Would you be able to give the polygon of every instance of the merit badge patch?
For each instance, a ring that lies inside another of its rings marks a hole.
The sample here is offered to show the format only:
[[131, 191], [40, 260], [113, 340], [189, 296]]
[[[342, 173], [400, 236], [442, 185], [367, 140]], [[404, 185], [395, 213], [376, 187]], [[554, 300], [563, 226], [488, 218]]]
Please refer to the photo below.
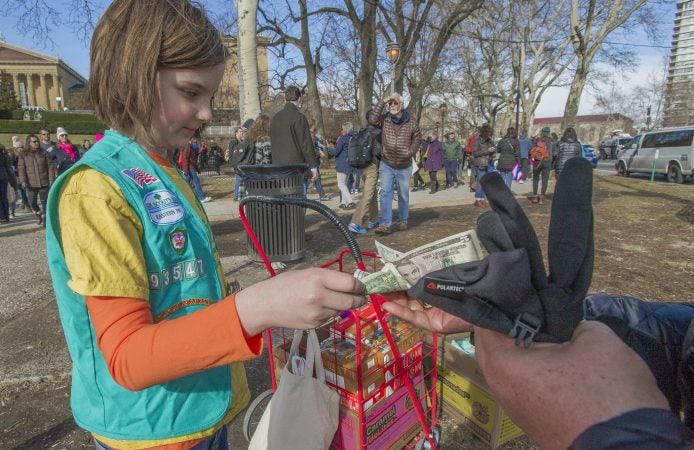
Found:
[[174, 224], [182, 220], [185, 216], [185, 211], [178, 198], [171, 191], [164, 189], [148, 192], [144, 198], [144, 203], [151, 221], [156, 225], [167, 225]]
[[169, 233], [169, 239], [172, 246], [177, 253], [182, 253], [185, 248], [187, 241], [187, 233], [185, 229], [177, 228]]
[[139, 168], [130, 168], [122, 171], [123, 174], [138, 185], [141, 189], [145, 185], [146, 185], [160, 181], [157, 178], [150, 174]]

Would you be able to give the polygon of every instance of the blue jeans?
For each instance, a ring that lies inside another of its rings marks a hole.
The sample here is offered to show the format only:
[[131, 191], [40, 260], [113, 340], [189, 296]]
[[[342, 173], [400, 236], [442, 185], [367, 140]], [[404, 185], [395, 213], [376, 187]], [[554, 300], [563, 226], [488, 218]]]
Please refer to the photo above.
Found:
[[314, 186], [319, 195], [320, 199], [326, 197], [326, 194], [322, 186], [320, 170], [318, 168], [317, 170], [317, 177], [314, 183]]
[[473, 169], [475, 172], [476, 181], [475, 200], [485, 200], [486, 197], [482, 188], [481, 181], [482, 177], [487, 173], [487, 168], [480, 168], [475, 165]]
[[452, 186], [458, 182], [457, 174], [458, 170], [458, 160], [444, 160], [444, 164], [446, 175], [446, 186]]
[[412, 173], [412, 168], [398, 169], [393, 168], [383, 161], [380, 162], [379, 172], [382, 190], [381, 195], [380, 206], [381, 210], [380, 223], [386, 226], [390, 226], [392, 221], [393, 183], [395, 180], [398, 196], [398, 222], [407, 223], [408, 218], [409, 196], [409, 180]]
[[205, 196], [203, 192], [198, 175], [196, 171], [193, 167], [189, 167], [189, 174], [190, 178], [193, 183], [195, 193], [199, 200], [201, 200], [205, 198]]
[[[229, 450], [227, 425], [225, 425], [212, 435], [205, 439], [190, 449], [193, 450]], [[111, 447], [95, 439], [95, 450], [111, 450]]]
[[239, 197], [239, 192], [242, 182], [243, 184], [244, 179], [238, 172], [235, 176], [235, 185], [233, 195], [233, 199], [238, 201]]
[[498, 171], [507, 187], [510, 189], [512, 184], [513, 178], [512, 172], [510, 171], [500, 170], [502, 171]]

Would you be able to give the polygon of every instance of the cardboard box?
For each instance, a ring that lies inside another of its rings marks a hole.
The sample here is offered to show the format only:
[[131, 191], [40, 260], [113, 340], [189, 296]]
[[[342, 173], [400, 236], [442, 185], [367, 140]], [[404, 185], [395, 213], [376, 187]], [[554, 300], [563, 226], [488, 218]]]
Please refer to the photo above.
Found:
[[506, 413], [491, 395], [489, 387], [484, 379], [474, 358], [451, 345], [451, 340], [466, 336], [462, 335], [447, 336], [439, 346], [439, 363], [437, 377], [437, 391], [442, 410], [464, 426], [493, 449], [512, 439], [524, 434], [522, 430], [512, 422]]
[[[414, 438], [421, 428], [415, 409], [405, 386], [401, 384], [392, 394], [382, 399], [364, 412], [365, 436], [365, 449], [400, 449]], [[330, 449], [354, 449], [359, 448], [359, 418], [358, 413], [343, 402], [340, 408], [340, 421], [338, 429]], [[424, 399], [424, 376], [420, 374], [416, 379], [412, 380], [415, 392], [420, 399]]]

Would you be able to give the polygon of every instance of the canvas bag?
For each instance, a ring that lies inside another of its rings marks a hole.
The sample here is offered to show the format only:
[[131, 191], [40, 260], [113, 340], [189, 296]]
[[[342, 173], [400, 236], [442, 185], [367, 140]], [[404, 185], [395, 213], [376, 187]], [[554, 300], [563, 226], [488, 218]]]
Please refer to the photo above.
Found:
[[[291, 449], [324, 450], [329, 448], [337, 430], [339, 415], [339, 394], [325, 384], [325, 374], [318, 340], [315, 330], [309, 330], [306, 343], [306, 359], [301, 358], [298, 353], [303, 334], [303, 330], [295, 330], [287, 364], [283, 370], [278, 387], [268, 407], [263, 414], [249, 445], [249, 450]], [[315, 368], [316, 377], [312, 376]]]

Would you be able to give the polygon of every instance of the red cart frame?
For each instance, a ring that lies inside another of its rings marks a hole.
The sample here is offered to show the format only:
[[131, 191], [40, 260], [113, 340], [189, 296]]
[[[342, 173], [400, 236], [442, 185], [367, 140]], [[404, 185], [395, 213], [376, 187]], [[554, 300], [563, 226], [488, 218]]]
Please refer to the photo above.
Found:
[[[421, 346], [421, 354], [407, 358], [408, 362], [403, 359], [415, 347], [411, 346], [401, 354], [387, 322], [389, 316], [381, 307], [386, 298], [378, 294], [370, 294], [370, 304], [390, 349], [393, 360], [389, 365], [398, 376], [392, 379], [403, 383], [422, 429], [411, 442], [423, 444], [422, 439], [427, 441], [431, 450], [437, 450], [437, 441], [432, 430], [438, 425], [437, 410], [436, 370], [438, 338], [437, 334], [433, 332], [431, 346], [421, 339], [416, 343]], [[344, 257], [347, 253], [351, 254], [358, 269], [367, 271], [362, 256], [370, 258], [373, 272], [380, 257], [376, 253], [361, 252], [355, 239], [341, 220], [332, 210], [318, 202], [301, 198], [256, 196], [247, 196], [239, 203], [239, 216], [250, 241], [257, 251], [271, 277], [276, 273], [246, 216], [245, 205], [253, 202], [277, 205], [290, 204], [315, 210], [324, 216], [336, 226], [346, 241], [348, 248], [341, 251], [336, 258], [319, 267], [345, 271], [346, 265]], [[356, 394], [345, 389], [330, 381], [325, 381], [341, 394], [341, 400], [349, 400], [357, 414], [359, 435], [358, 449], [366, 449], [365, 412], [385, 394], [380, 390], [365, 395], [362, 376], [362, 328], [370, 319], [365, 319], [363, 309], [344, 311], [340, 316], [343, 320], [351, 317], [355, 325], [356, 369]], [[277, 384], [273, 338], [287, 342], [292, 340], [283, 329], [267, 329], [266, 336], [271, 370], [272, 390], [276, 392]], [[418, 372], [422, 378], [423, 395], [416, 395], [412, 377]], [[431, 368], [425, 368], [424, 360], [431, 357]], [[342, 442], [338, 442], [338, 448], [345, 449]], [[417, 368], [417, 364], [421, 365], [421, 373]], [[424, 380], [430, 381], [429, 388]], [[409, 361], [413, 357], [417, 362]]]

